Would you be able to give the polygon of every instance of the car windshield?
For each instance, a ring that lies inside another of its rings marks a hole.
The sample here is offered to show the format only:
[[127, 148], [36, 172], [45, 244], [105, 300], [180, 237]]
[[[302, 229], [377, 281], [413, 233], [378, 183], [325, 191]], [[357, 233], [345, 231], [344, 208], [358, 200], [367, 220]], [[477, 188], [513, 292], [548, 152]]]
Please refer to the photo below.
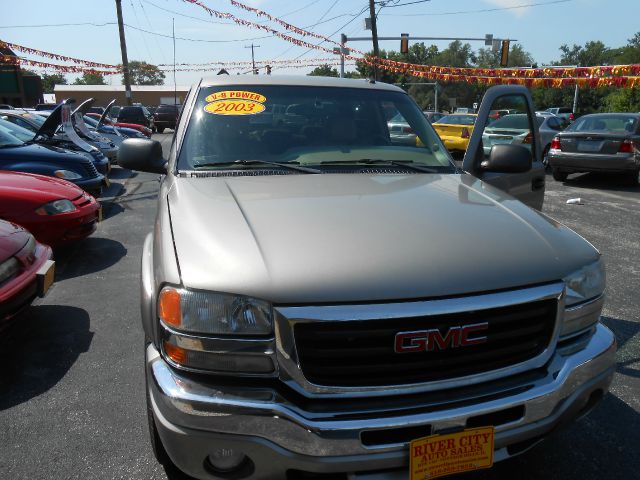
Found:
[[[405, 93], [375, 89], [269, 85], [264, 86], [209, 87], [201, 89], [191, 116], [178, 161], [178, 168], [183, 170], [206, 167], [216, 168], [214, 164], [244, 161], [295, 162], [304, 165], [320, 165], [324, 163], [354, 163], [363, 161], [388, 162], [412, 162], [447, 172], [455, 171], [449, 156], [437, 135], [416, 104]], [[391, 122], [406, 123], [413, 136], [398, 138], [392, 130]]]
[[632, 133], [637, 131], [638, 118], [626, 115], [596, 115], [592, 116], [584, 116], [578, 119], [566, 129], [568, 131], [581, 132], [585, 131], [592, 132], [600, 131], [618, 133]]
[[16, 139], [19, 139], [21, 144], [33, 140], [34, 136], [34, 132], [8, 121], [0, 119], [0, 128], [12, 137]]
[[44, 124], [46, 120], [43, 116], [34, 114], [27, 113], [20, 116], [22, 118], [34, 125], [39, 129]]
[[525, 114], [514, 114], [508, 115], [494, 121], [490, 124], [490, 128], [502, 128], [524, 130], [529, 130], [529, 125], [528, 116]]
[[441, 118], [433, 124], [440, 124], [463, 125], [474, 125], [476, 119], [475, 115], [454, 114], [452, 115], [447, 115]]
[[[22, 128], [4, 120], [0, 120], [0, 147], [18, 146], [22, 145], [26, 142], [20, 138], [12, 133], [14, 132], [13, 127]], [[33, 132], [28, 132], [31, 134], [29, 140], [33, 137]]]

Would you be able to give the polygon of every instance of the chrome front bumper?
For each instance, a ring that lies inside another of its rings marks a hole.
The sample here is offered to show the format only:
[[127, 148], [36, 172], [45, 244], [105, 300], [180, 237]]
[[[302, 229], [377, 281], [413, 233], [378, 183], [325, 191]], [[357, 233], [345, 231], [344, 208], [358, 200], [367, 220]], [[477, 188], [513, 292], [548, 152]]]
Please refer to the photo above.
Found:
[[[425, 434], [466, 427], [480, 418], [500, 418], [500, 412], [521, 410], [520, 417], [496, 425], [495, 461], [499, 461], [521, 452], [553, 430], [587, 412], [607, 390], [613, 377], [616, 343], [612, 332], [599, 323], [592, 336], [574, 354], [555, 353], [535, 378], [525, 375], [515, 376], [510, 386], [478, 400], [462, 402], [451, 394], [446, 401], [430, 405], [428, 396], [402, 413], [401, 409], [387, 410], [378, 404], [353, 414], [353, 407], [359, 400], [353, 398], [336, 403], [326, 402], [323, 408], [305, 408], [305, 401], [296, 401], [300, 396], [284, 394], [271, 387], [239, 387], [230, 382], [223, 386], [206, 382], [205, 378], [181, 373], [170, 367], [151, 344], [146, 350], [146, 365], [150, 400], [159, 434], [170, 457], [180, 469], [197, 478], [217, 478], [205, 466], [207, 454], [218, 448], [231, 448], [244, 451], [255, 465], [253, 479], [281, 479], [289, 469], [317, 472], [370, 472], [379, 470], [407, 468], [408, 459], [407, 442], [365, 445], [362, 433], [425, 426]], [[395, 399], [389, 398], [384, 401], [391, 407]]]

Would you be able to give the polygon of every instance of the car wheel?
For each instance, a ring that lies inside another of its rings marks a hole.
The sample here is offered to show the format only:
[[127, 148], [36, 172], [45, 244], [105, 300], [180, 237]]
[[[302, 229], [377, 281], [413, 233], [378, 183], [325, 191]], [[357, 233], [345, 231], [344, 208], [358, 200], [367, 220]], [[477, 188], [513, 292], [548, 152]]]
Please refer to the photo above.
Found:
[[640, 184], [640, 168], [633, 171], [626, 176], [627, 184], [631, 186], [636, 186]]
[[557, 170], [553, 169], [552, 171], [552, 175], [554, 179], [554, 180], [562, 182], [566, 181], [567, 177], [568, 177], [568, 173], [564, 172], [561, 172]]

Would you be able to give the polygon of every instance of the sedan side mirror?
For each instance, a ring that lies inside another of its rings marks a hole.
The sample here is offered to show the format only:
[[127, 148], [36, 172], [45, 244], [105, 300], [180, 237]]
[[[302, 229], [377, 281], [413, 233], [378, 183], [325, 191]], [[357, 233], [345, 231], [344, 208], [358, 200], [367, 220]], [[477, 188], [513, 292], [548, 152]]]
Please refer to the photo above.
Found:
[[492, 146], [491, 150], [487, 159], [481, 162], [480, 166], [482, 171], [488, 172], [509, 173], [523, 173], [532, 169], [532, 156], [531, 151], [521, 145], [507, 144], [497, 144]]
[[167, 170], [167, 163], [163, 156], [162, 147], [159, 141], [139, 138], [131, 138], [123, 141], [118, 152], [118, 164], [125, 168], [144, 172], [166, 174]]

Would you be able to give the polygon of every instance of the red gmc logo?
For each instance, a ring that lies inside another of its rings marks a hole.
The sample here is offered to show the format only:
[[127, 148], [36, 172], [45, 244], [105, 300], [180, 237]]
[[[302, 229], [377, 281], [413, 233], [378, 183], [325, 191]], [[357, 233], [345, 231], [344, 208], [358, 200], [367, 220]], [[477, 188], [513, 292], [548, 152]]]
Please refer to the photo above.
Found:
[[402, 332], [397, 333], [395, 337], [395, 347], [394, 349], [396, 353], [404, 353], [421, 352], [470, 346], [484, 343], [488, 340], [486, 335], [477, 335], [478, 332], [486, 331], [488, 328], [488, 322], [482, 323], [450, 327], [444, 334], [438, 329], [433, 329], [420, 331]]

